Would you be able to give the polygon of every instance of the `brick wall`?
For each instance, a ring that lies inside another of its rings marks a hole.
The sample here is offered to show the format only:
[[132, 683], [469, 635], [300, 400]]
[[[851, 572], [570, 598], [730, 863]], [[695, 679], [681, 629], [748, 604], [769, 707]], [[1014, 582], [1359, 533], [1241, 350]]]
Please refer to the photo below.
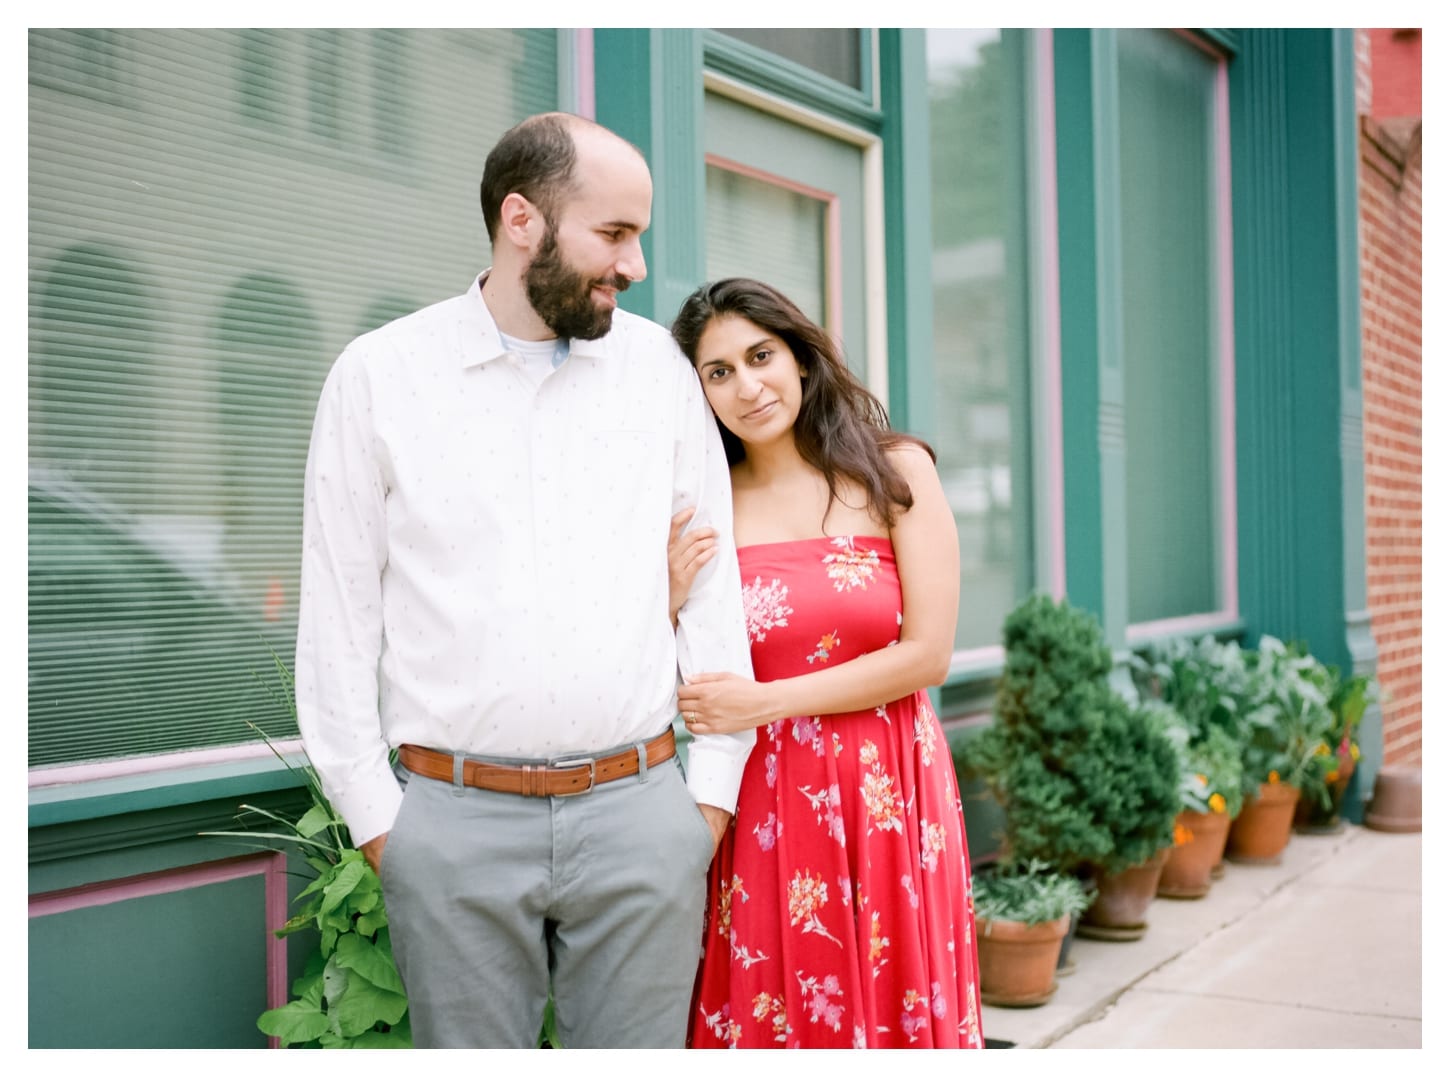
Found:
[[[1419, 116], [1377, 120], [1362, 106], [1360, 115], [1359, 158], [1367, 579], [1369, 604], [1381, 683], [1385, 764], [1420, 765], [1422, 756], [1421, 396], [1421, 161]], [[1403, 93], [1404, 71], [1396, 73], [1397, 92]], [[1371, 70], [1368, 83], [1377, 89], [1380, 79]]]

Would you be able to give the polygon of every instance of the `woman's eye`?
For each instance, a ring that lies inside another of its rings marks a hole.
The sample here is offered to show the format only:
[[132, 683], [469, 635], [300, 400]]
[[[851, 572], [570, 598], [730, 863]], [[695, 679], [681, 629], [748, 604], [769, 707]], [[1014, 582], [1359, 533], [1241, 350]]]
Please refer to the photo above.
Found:
[[761, 363], [767, 362], [770, 358], [772, 353], [768, 350], [763, 350], [758, 352], [752, 357], [754, 362]]

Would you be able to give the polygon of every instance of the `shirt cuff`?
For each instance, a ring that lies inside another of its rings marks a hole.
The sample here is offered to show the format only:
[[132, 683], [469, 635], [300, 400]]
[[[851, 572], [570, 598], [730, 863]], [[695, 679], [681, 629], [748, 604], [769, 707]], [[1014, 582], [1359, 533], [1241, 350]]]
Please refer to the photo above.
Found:
[[756, 740], [756, 731], [752, 730], [733, 734], [714, 734], [697, 737], [689, 743], [687, 750], [687, 787], [698, 803], [718, 807], [733, 814], [736, 808], [741, 780], [746, 763]]
[[332, 797], [333, 806], [346, 822], [354, 847], [360, 847], [368, 841], [391, 830], [401, 806], [403, 794], [397, 779], [386, 765], [380, 772], [374, 772], [338, 791]]

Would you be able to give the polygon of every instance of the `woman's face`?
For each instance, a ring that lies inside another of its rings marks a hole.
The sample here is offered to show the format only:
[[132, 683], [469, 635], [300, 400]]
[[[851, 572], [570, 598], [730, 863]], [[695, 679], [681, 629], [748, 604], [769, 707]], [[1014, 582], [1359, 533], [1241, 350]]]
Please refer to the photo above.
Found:
[[803, 370], [786, 342], [740, 315], [729, 314], [712, 318], [698, 340], [695, 365], [707, 399], [721, 423], [747, 446], [768, 444], [791, 434], [801, 406]]

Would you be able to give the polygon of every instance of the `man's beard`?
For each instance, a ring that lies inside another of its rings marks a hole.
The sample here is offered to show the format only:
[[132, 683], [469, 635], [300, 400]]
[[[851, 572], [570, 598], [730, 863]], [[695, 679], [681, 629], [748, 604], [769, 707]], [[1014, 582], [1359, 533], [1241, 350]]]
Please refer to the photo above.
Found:
[[623, 292], [629, 285], [628, 279], [618, 275], [594, 281], [565, 264], [558, 250], [555, 229], [550, 227], [523, 277], [530, 303], [543, 322], [561, 338], [594, 340], [608, 333], [612, 324], [613, 306], [599, 307], [591, 295], [594, 284], [602, 284]]

